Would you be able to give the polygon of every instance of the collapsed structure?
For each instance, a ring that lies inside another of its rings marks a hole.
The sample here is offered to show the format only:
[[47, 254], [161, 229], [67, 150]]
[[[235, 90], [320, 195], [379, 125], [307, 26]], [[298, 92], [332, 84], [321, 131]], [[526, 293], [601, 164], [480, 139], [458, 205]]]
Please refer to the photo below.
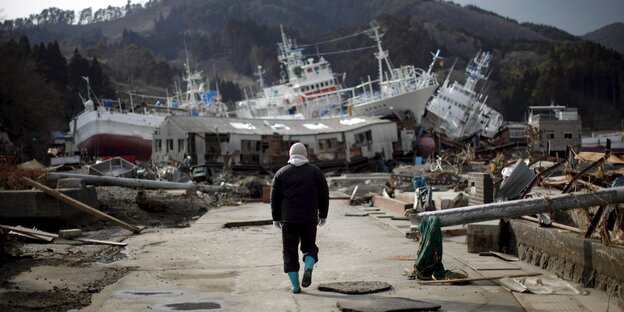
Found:
[[255, 169], [279, 167], [286, 163], [288, 156], [288, 148], [292, 143], [300, 142], [306, 145], [311, 159], [321, 167], [351, 167], [369, 163], [368, 159], [380, 155], [387, 159], [391, 158], [398, 138], [396, 124], [390, 121], [372, 117], [353, 117], [312, 120], [272, 120], [169, 116], [154, 134], [152, 159], [157, 163], [170, 162], [181, 162], [190, 157], [191, 165], [206, 164], [221, 167], [226, 166], [235, 169]]

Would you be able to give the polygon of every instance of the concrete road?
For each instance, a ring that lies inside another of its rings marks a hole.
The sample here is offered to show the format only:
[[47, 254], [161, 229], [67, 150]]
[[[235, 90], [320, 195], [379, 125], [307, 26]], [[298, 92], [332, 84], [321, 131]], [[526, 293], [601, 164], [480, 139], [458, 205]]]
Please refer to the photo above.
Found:
[[[235, 207], [223, 207], [209, 211], [188, 228], [178, 229], [150, 229], [127, 239], [129, 259], [109, 264], [98, 264], [104, 267], [137, 267], [134, 271], [92, 297], [92, 304], [80, 311], [139, 311], [154, 310], [177, 311], [220, 310], [229, 311], [338, 311], [336, 301], [369, 300], [381, 297], [403, 297], [436, 303], [442, 306], [441, 311], [607, 311], [608, 297], [603, 293], [590, 289], [590, 296], [556, 296], [509, 293], [493, 281], [483, 281], [461, 286], [424, 286], [403, 276], [404, 269], [412, 267], [413, 261], [388, 260], [387, 257], [416, 255], [418, 243], [404, 237], [408, 222], [370, 216], [359, 217], [345, 216], [346, 212], [357, 210], [341, 200], [331, 200], [328, 224], [319, 229], [317, 242], [320, 248], [319, 261], [314, 270], [312, 286], [303, 290], [301, 294], [292, 294], [287, 276], [283, 273], [280, 231], [269, 225], [226, 229], [222, 225], [227, 222], [270, 219], [269, 204], [253, 203]], [[445, 239], [443, 261], [446, 269], [462, 269], [472, 277], [530, 272], [548, 273], [524, 262], [504, 263], [490, 263], [501, 259], [489, 257], [480, 257], [466, 253], [465, 236]], [[316, 290], [317, 284], [340, 281], [382, 281], [393, 285], [393, 290], [371, 295], [347, 295]], [[479, 262], [492, 269], [500, 265], [500, 270], [477, 270]], [[619, 311], [613, 302], [608, 311]]]

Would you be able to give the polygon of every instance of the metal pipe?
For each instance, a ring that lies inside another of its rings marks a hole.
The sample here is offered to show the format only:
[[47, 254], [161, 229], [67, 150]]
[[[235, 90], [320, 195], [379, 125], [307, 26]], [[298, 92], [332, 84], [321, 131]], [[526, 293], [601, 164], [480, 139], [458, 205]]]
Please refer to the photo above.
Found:
[[411, 231], [418, 230], [420, 221], [430, 216], [437, 216], [440, 220], [440, 226], [447, 226], [471, 223], [504, 218], [511, 218], [534, 214], [560, 211], [574, 209], [584, 208], [606, 204], [624, 203], [624, 187], [613, 187], [585, 193], [574, 193], [510, 201], [465, 207], [425, 212], [419, 213], [411, 217]]
[[87, 184], [104, 186], [102, 185], [132, 187], [137, 187], [155, 189], [183, 189], [198, 190], [207, 192], [232, 191], [232, 186], [220, 186], [206, 185], [191, 183], [184, 183], [165, 181], [160, 181], [140, 179], [124, 178], [118, 177], [98, 176], [70, 173], [50, 172], [47, 176], [47, 181], [54, 181], [63, 178], [75, 178], [83, 180]]

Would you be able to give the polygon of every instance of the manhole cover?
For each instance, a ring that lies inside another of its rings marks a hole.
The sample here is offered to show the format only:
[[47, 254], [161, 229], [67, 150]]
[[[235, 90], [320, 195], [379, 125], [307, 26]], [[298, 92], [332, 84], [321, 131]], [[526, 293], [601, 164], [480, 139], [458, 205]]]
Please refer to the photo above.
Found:
[[327, 291], [348, 294], [366, 294], [379, 292], [391, 289], [393, 287], [389, 284], [384, 282], [376, 281], [350, 281], [346, 282], [323, 283], [319, 284], [317, 288], [321, 291]]
[[364, 300], [340, 301], [336, 304], [340, 311], [359, 312], [372, 312], [399, 311], [403, 312], [410, 311], [425, 311], [438, 310], [441, 306], [437, 304], [407, 298], [397, 297], [393, 298], [390, 297], [386, 298], [376, 298], [373, 300]]

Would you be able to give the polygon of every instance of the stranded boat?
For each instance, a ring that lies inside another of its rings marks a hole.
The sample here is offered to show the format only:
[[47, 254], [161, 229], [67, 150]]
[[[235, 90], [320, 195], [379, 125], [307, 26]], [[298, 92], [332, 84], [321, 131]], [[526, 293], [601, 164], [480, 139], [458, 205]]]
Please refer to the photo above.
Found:
[[489, 66], [492, 56], [490, 52], [480, 52], [466, 67], [467, 80], [463, 85], [456, 81], [449, 85], [449, 76], [427, 105], [424, 124], [440, 132], [451, 139], [462, 139], [477, 135], [492, 137], [498, 132], [503, 122], [502, 114], [485, 104], [487, 97], [484, 93], [476, 92], [475, 90], [478, 80], [487, 79], [484, 73]]
[[[86, 149], [89, 156], [132, 156], [138, 160], [145, 161], [150, 159], [152, 152], [152, 137], [154, 132], [164, 120], [166, 116], [172, 115], [213, 116], [225, 116], [225, 106], [219, 99], [218, 92], [207, 90], [200, 71], [191, 73], [187, 57], [185, 78], [187, 87], [185, 92], [180, 92], [172, 98], [154, 97], [138, 95], [143, 98], [163, 99], [164, 103], [157, 101], [155, 105], [148, 105], [142, 103], [136, 107], [132, 99], [136, 94], [129, 93], [130, 97], [130, 107], [126, 108], [121, 102], [110, 100], [98, 101], [89, 86], [87, 78], [87, 86], [89, 98], [83, 102], [85, 109], [70, 121], [70, 134], [78, 150]], [[98, 105], [95, 105], [92, 95]]]
[[321, 56], [317, 61], [313, 58], [304, 59], [303, 48], [296, 47], [291, 38], [287, 38], [282, 28], [282, 42], [278, 44], [279, 50], [278, 60], [284, 65], [286, 72], [282, 73], [283, 78], [280, 84], [268, 87], [264, 86], [262, 66], [258, 66], [259, 86], [261, 91], [256, 97], [237, 102], [233, 115], [238, 118], [258, 118], [265, 119], [286, 118], [309, 119], [342, 115], [341, 98], [340, 94], [342, 87], [335, 76], [329, 63]]
[[270, 87], [264, 87], [261, 66], [258, 71], [259, 81], [262, 92], [256, 97], [238, 102], [234, 114], [237, 118], [266, 118], [279, 119], [288, 118], [311, 119], [349, 115], [358, 116], [384, 116], [396, 114], [402, 117], [406, 111], [412, 111], [418, 123], [425, 110], [426, 104], [438, 86], [437, 77], [432, 71], [434, 65], [439, 56], [439, 50], [434, 54], [432, 63], [427, 71], [408, 65], [397, 68], [392, 67], [387, 50], [383, 50], [381, 42], [380, 26], [373, 22], [369, 33], [376, 42], [378, 51], [375, 55], [378, 61], [379, 75], [378, 80], [369, 80], [355, 87], [344, 88], [335, 76], [329, 63], [321, 56], [317, 61], [313, 58], [304, 59], [303, 49], [295, 46], [282, 30], [282, 41], [279, 45], [279, 59], [286, 69], [284, 82]]
[[[392, 67], [387, 50], [383, 50], [381, 43], [382, 34], [378, 33], [380, 26], [372, 22], [371, 36], [376, 41], [378, 51], [375, 55], [378, 61], [379, 79], [372, 81], [371, 80], [350, 89], [352, 95], [348, 102], [352, 114], [358, 116], [385, 116], [395, 114], [401, 118], [406, 111], [412, 111], [417, 123], [421, 122], [421, 117], [424, 113], [427, 102], [439, 85], [436, 76], [432, 71], [434, 64], [439, 58], [439, 49], [433, 56], [433, 60], [426, 72], [411, 65], [405, 65], [398, 68]], [[389, 71], [384, 71], [384, 63]]]

